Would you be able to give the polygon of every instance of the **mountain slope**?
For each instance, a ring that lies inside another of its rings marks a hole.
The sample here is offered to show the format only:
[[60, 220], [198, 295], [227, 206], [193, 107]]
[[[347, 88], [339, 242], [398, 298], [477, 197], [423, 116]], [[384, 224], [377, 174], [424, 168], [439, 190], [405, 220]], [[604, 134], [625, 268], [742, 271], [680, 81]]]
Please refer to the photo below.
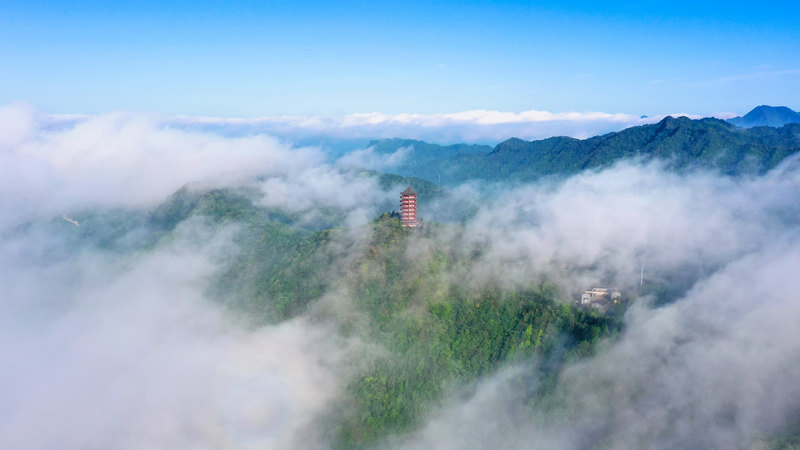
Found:
[[477, 155], [484, 155], [492, 151], [492, 146], [471, 144], [457, 144], [444, 146], [411, 139], [384, 139], [371, 141], [369, 145], [376, 153], [384, 155], [402, 151], [407, 152], [397, 165], [391, 167], [391, 172], [402, 175], [418, 177], [439, 183], [443, 181], [445, 169], [451, 162]]
[[755, 127], [759, 126], [780, 127], [786, 124], [793, 123], [800, 123], [800, 113], [794, 111], [787, 107], [783, 106], [775, 107], [766, 105], [762, 105], [755, 108], [745, 115], [729, 119], [728, 122], [743, 128]]
[[[530, 376], [550, 381], [524, 394], [527, 398], [544, 401], [555, 396], [555, 383], [565, 362], [591, 355], [602, 339], [620, 332], [622, 309], [606, 316], [574, 305], [543, 278], [518, 287], [505, 287], [490, 282], [469, 284], [465, 278], [473, 271], [461, 269], [481, 266], [480, 247], [465, 248], [461, 245], [468, 230], [458, 225], [429, 224], [416, 230], [404, 227], [389, 212], [355, 229], [337, 228], [313, 232], [277, 220], [272, 210], [259, 205], [247, 191], [224, 190], [194, 191], [182, 188], [153, 213], [152, 221], [165, 229], [174, 229], [193, 218], [202, 218], [210, 224], [237, 226], [233, 240], [239, 250], [228, 256], [209, 284], [209, 294], [241, 314], [249, 327], [276, 323], [302, 315], [335, 320], [346, 333], [379, 346], [382, 352], [362, 357], [338, 399], [322, 419], [333, 448], [368, 448], [388, 437], [404, 434], [421, 426], [429, 411], [445, 404], [450, 387], [468, 385], [513, 363], [529, 364]], [[368, 240], [353, 239], [356, 235], [369, 236]]]
[[[582, 140], [568, 137], [556, 137], [534, 141], [529, 141], [513, 138], [503, 142], [487, 153], [473, 152], [467, 153], [443, 152], [439, 146], [415, 144], [415, 153], [424, 154], [425, 165], [406, 163], [391, 168], [392, 172], [407, 176], [416, 176], [436, 180], [441, 185], [453, 185], [472, 179], [491, 181], [532, 181], [544, 176], [562, 176], [574, 174], [586, 169], [607, 167], [622, 159], [639, 158], [644, 160], [664, 159], [672, 169], [681, 170], [697, 168], [713, 170], [729, 175], [760, 174], [774, 167], [786, 157], [800, 150], [800, 124], [789, 124], [779, 128], [760, 127], [744, 129], [727, 122], [712, 118], [694, 120], [684, 117], [667, 117], [658, 123], [634, 127], [617, 132]], [[383, 152], [392, 146], [385, 142]]]
[[[658, 158], [668, 160], [671, 167], [678, 169], [697, 168], [716, 169], [725, 174], [761, 173], [775, 166], [782, 159], [800, 149], [800, 126], [795, 125], [785, 129], [745, 131], [717, 119], [692, 120], [685, 117], [668, 117], [656, 124], [634, 127], [618, 132], [583, 140], [561, 137], [529, 142], [513, 139], [499, 144], [480, 164], [480, 171], [523, 180], [529, 180], [546, 175], [560, 175], [577, 173], [582, 170], [608, 166], [621, 159], [635, 157], [647, 159]], [[479, 174], [478, 167], [473, 167], [471, 173]]]

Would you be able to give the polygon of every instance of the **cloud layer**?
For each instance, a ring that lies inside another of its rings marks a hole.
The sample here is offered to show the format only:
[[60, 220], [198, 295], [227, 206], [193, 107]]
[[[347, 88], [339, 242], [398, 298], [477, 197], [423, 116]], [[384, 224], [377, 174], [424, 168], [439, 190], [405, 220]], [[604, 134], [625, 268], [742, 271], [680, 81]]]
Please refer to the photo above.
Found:
[[[637, 125], [654, 122], [661, 119], [664, 115], [642, 118], [631, 114], [596, 112], [554, 112], [531, 110], [517, 113], [488, 110], [472, 110], [453, 113], [429, 114], [410, 114], [361, 113], [336, 116], [276, 116], [252, 118], [229, 118], [188, 116], [161, 118], [162, 122], [171, 126], [203, 131], [211, 131], [231, 136], [266, 134], [292, 141], [360, 140], [397, 137], [425, 140], [435, 143], [446, 143], [473, 142], [494, 144], [512, 137], [524, 139], [539, 139], [559, 135], [584, 138]], [[56, 123], [80, 121], [86, 118], [74, 116], [54, 116], [49, 118]]]
[[485, 110], [474, 110], [447, 114], [391, 114], [375, 113], [353, 114], [336, 117], [330, 116], [299, 117], [295, 116], [271, 117], [252, 119], [183, 118], [176, 121], [191, 127], [208, 127], [216, 129], [259, 131], [288, 138], [310, 136], [325, 136], [335, 138], [388, 138], [399, 137], [426, 140], [437, 143], [478, 142], [495, 143], [513, 137], [525, 139], [535, 139], [561, 135], [583, 138], [653, 121], [626, 114], [613, 114], [598, 112], [581, 113], [577, 112], [557, 113], [533, 110], [516, 113]]

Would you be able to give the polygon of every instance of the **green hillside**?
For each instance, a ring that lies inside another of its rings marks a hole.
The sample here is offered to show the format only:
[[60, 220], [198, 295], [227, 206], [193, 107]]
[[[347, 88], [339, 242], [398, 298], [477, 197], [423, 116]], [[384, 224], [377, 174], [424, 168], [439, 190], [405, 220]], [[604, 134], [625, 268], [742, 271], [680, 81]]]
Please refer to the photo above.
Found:
[[[493, 284], [471, 285], [465, 275], [476, 262], [476, 253], [467, 251], [440, 236], [459, 232], [457, 228], [433, 225], [420, 230], [403, 229], [396, 218], [384, 214], [373, 224], [374, 234], [365, 251], [343, 275], [347, 294], [368, 319], [365, 334], [388, 349], [388, 354], [373, 361], [351, 382], [341, 407], [348, 412], [335, 426], [337, 443], [343, 448], [362, 447], [382, 438], [407, 431], [417, 425], [453, 386], [468, 383], [509, 363], [547, 360], [551, 364], [539, 366], [544, 377], [555, 377], [561, 365], [567, 360], [591, 354], [596, 341], [618, 330], [620, 323], [616, 318], [585, 311], [571, 305], [545, 280], [531, 281], [530, 285], [515, 289], [502, 288]], [[411, 258], [407, 249], [425, 242], [424, 251]], [[531, 392], [531, 397], [545, 395], [545, 391]]]
[[[439, 403], [449, 387], [474, 380], [514, 361], [531, 361], [540, 357], [551, 361], [546, 372], [554, 377], [563, 361], [590, 354], [596, 341], [620, 328], [617, 319], [581, 310], [569, 304], [544, 280], [532, 281], [530, 285], [513, 291], [493, 285], [468, 286], [466, 274], [477, 262], [479, 249], [467, 250], [453, 243], [452, 236], [462, 232], [458, 227], [432, 224], [418, 230], [403, 228], [396, 217], [386, 213], [359, 231], [372, 236], [368, 242], [351, 242], [345, 229], [332, 229], [309, 233], [266, 218], [267, 214], [236, 196], [217, 196], [199, 213], [216, 219], [237, 216], [245, 226], [237, 238], [242, 251], [230, 262], [211, 292], [251, 320], [277, 322], [303, 313], [326, 293], [338, 293], [356, 314], [339, 318], [341, 328], [385, 347], [388, 353], [367, 363], [351, 381], [330, 417], [331, 439], [343, 448], [363, 447], [391, 435], [408, 431], [421, 422], [426, 412]], [[422, 250], [410, 257], [409, 246]]]
[[[477, 283], [468, 275], [479, 264], [481, 249], [462, 245], [464, 229], [457, 225], [428, 224], [420, 229], [403, 228], [395, 215], [387, 213], [356, 230], [338, 228], [315, 231], [299, 228], [265, 208], [257, 206], [244, 191], [217, 190], [199, 193], [180, 191], [152, 214], [151, 221], [159, 223], [165, 239], [182, 221], [194, 218], [212, 225], [235, 225], [237, 250], [209, 286], [209, 293], [253, 326], [281, 321], [304, 314], [336, 321], [343, 333], [381, 346], [386, 352], [363, 360], [326, 419], [330, 442], [341, 448], [366, 448], [385, 438], [411, 431], [457, 386], [464, 386], [513, 362], [530, 364], [541, 377], [552, 382], [529, 394], [531, 401], [550, 397], [559, 371], [564, 362], [592, 354], [596, 343], [621, 328], [620, 316], [599, 314], [577, 308], [545, 279], [532, 279], [528, 285], [512, 289], [489, 282]], [[354, 234], [371, 237], [365, 242], [353, 238]]]
[[381, 189], [385, 191], [393, 189], [397, 190], [398, 186], [402, 189], [409, 186], [419, 194], [420, 205], [443, 196], [444, 191], [441, 187], [425, 179], [417, 177], [410, 177], [392, 174], [380, 174], [378, 180], [378, 184]]
[[546, 175], [561, 175], [577, 173], [582, 170], [609, 166], [615, 162], [625, 158], [662, 159], [675, 169], [714, 169], [729, 175], [762, 173], [778, 164], [783, 158], [800, 150], [800, 125], [788, 125], [781, 129], [742, 130], [718, 119], [691, 120], [685, 117], [668, 117], [656, 124], [634, 127], [618, 132], [583, 140], [562, 137], [530, 142], [512, 139], [500, 144], [481, 161], [481, 167], [467, 167], [464, 172], [479, 174], [481, 170], [488, 173], [524, 180], [529, 180]]
[[440, 184], [451, 181], [448, 168], [450, 164], [458, 164], [463, 160], [475, 155], [479, 156], [487, 154], [492, 151], [492, 146], [469, 144], [458, 144], [443, 146], [417, 140], [405, 139], [385, 139], [372, 141], [368, 144], [377, 154], [391, 154], [403, 149], [408, 152], [398, 164], [389, 168], [389, 172], [426, 179]]
[[[699, 168], [713, 170], [727, 175], [761, 174], [774, 167], [786, 157], [800, 151], [800, 124], [789, 124], [779, 128], [760, 127], [745, 129], [721, 120], [710, 118], [695, 120], [684, 117], [668, 117], [657, 123], [630, 128], [617, 132], [582, 140], [566, 137], [555, 137], [543, 140], [529, 141], [513, 138], [499, 144], [489, 152], [464, 152], [444, 151], [445, 147], [403, 141], [403, 145], [415, 145], [414, 155], [426, 153], [424, 167], [407, 162], [390, 170], [403, 175], [424, 177], [446, 185], [457, 184], [472, 179], [491, 181], [531, 181], [546, 176], [562, 176], [574, 174], [583, 170], [607, 167], [622, 159], [637, 158], [644, 160], [662, 159], [673, 169], [682, 170]], [[385, 152], [399, 144], [395, 141], [384, 141], [381, 146]]]

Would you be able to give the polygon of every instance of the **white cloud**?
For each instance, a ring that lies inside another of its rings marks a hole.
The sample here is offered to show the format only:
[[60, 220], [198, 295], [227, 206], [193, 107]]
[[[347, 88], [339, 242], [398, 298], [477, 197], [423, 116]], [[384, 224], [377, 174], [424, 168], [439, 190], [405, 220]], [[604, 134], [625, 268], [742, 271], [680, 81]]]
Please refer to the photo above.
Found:
[[11, 105], [0, 106], [0, 153], [18, 145], [28, 139], [35, 129], [37, 125], [38, 118], [35, 110], [32, 106], [24, 104], [9, 104]]
[[655, 121], [662, 116], [642, 119], [635, 115], [616, 113], [592, 112], [570, 112], [554, 113], [546, 111], [530, 110], [517, 113], [488, 110], [472, 110], [453, 113], [427, 114], [401, 113], [397, 114], [374, 113], [361, 113], [338, 116], [283, 116], [246, 119], [231, 119], [207, 117], [179, 117], [171, 119], [171, 123], [198, 128], [210, 127], [235, 132], [263, 132], [292, 139], [307, 136], [324, 136], [340, 138], [387, 138], [398, 137], [428, 140], [438, 143], [473, 142], [498, 142], [513, 137], [525, 139], [535, 139], [563, 135], [581, 138]]
[[269, 177], [259, 185], [264, 197], [259, 202], [263, 206], [278, 207], [293, 211], [302, 211], [314, 208], [333, 208], [339, 210], [349, 211], [372, 207], [380, 200], [384, 198], [385, 194], [377, 188], [374, 178], [363, 175], [357, 172], [340, 171], [336, 168], [325, 165], [308, 167], [289, 176]]
[[293, 148], [265, 135], [231, 138], [216, 134], [170, 128], [151, 115], [116, 113], [79, 119], [54, 129], [31, 108], [12, 106], [3, 109], [0, 114], [13, 118], [0, 132], [0, 190], [4, 194], [0, 208], [6, 220], [36, 213], [51, 215], [94, 206], [153, 207], [186, 183], [200, 182], [215, 186], [237, 185], [257, 177], [282, 177], [322, 165], [326, 156], [313, 148]]

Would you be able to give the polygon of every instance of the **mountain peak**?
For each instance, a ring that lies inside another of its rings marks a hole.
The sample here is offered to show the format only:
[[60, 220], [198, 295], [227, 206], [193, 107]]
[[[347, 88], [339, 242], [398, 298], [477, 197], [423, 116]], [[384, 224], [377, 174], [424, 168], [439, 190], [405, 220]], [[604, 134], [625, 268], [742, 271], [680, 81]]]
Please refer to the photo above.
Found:
[[772, 111], [789, 112], [793, 112], [791, 109], [785, 106], [781, 106], [759, 105], [752, 110], [746, 115], [751, 115], [755, 113], [760, 113]]
[[680, 126], [684, 126], [692, 124], [692, 120], [685, 116], [674, 117], [672, 116], [667, 116], [658, 123], [660, 129], [671, 129], [676, 128]]
[[745, 128], [757, 126], [761, 126], [780, 127], [789, 123], [800, 123], [800, 114], [785, 106], [780, 106], [760, 105], [749, 112], [744, 116], [737, 117], [727, 120], [733, 124]]

